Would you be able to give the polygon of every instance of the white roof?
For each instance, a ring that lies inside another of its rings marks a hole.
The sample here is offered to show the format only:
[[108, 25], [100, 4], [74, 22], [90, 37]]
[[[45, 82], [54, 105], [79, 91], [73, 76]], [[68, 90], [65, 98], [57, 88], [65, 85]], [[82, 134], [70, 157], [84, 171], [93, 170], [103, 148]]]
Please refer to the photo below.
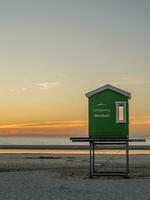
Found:
[[131, 98], [131, 93], [128, 92], [113, 86], [109, 84], [107, 84], [90, 92], [86, 93], [86, 97], [90, 97], [107, 89], [109, 89], [116, 92], [128, 97]]

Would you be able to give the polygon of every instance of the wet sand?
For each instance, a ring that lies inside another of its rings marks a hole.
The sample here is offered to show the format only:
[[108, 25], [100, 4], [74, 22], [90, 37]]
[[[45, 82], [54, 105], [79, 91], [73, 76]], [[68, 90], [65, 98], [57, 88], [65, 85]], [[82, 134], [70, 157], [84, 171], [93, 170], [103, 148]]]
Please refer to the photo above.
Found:
[[[130, 155], [130, 178], [126, 179], [123, 177], [99, 177], [89, 178], [89, 159], [88, 155], [67, 155], [33, 154], [8, 154], [4, 155], [0, 155], [0, 199], [21, 200], [39, 199], [44, 200], [50, 199], [67, 200], [84, 199], [82, 200], [92, 199], [96, 200], [101, 199], [116, 200], [127, 199], [146, 200], [150, 199], [150, 155]], [[122, 170], [124, 169], [124, 155], [118, 155], [114, 157], [111, 155], [97, 155], [97, 170], [111, 170], [115, 169]]]

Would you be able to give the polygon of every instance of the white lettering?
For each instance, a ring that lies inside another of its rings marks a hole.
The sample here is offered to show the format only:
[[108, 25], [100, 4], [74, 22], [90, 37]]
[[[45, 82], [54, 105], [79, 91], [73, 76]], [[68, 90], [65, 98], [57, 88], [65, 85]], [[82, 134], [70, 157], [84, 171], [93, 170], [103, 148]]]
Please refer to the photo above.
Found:
[[94, 114], [94, 117], [97, 118], [109, 118], [111, 116], [108, 114]]
[[93, 109], [93, 112], [109, 112], [110, 114], [111, 110], [112, 109]]

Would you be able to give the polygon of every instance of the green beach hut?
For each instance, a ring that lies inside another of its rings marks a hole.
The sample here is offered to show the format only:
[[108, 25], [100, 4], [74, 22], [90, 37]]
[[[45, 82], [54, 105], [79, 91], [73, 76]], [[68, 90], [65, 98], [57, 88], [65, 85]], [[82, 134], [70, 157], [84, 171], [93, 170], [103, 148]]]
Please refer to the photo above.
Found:
[[128, 92], [108, 84], [97, 89], [87, 93], [86, 96], [88, 97], [89, 115], [89, 137], [120, 138], [127, 138], [129, 134], [129, 105], [128, 101], [131, 97], [131, 94]]

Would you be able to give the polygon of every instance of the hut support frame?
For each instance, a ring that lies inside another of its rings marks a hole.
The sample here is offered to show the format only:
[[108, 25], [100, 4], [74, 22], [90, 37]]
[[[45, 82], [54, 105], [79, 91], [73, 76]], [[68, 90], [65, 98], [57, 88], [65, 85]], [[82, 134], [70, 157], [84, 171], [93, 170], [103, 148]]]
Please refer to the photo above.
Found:
[[[114, 142], [113, 143], [111, 139], [111, 142], [107, 141], [109, 143], [99, 142], [93, 141], [89, 141], [90, 148], [89, 149], [90, 153], [89, 151], [89, 156], [90, 172], [90, 177], [97, 176], [124, 176], [128, 178], [129, 176], [129, 144], [128, 140], [124, 141], [125, 140], [118, 142], [120, 143]], [[107, 144], [112, 145], [124, 145], [125, 147], [125, 171], [96, 171], [96, 162], [95, 155], [96, 147], [102, 145], [109, 145]]]
[[[90, 177], [99, 176], [123, 176], [129, 178], [130, 173], [129, 170], [129, 150], [133, 149], [132, 146], [129, 145], [131, 141], [132, 143], [137, 142], [144, 142], [147, 140], [143, 139], [139, 139], [121, 138], [104, 138], [80, 137], [72, 137], [69, 139], [73, 142], [78, 142], [89, 143], [89, 148], [87, 148], [89, 151], [89, 173]], [[123, 171], [102, 171], [98, 172], [96, 169], [96, 161], [95, 157], [96, 153], [94, 152], [98, 149], [105, 150], [124, 150], [125, 152], [125, 170]], [[138, 148], [134, 149], [137, 150], [141, 150]]]

